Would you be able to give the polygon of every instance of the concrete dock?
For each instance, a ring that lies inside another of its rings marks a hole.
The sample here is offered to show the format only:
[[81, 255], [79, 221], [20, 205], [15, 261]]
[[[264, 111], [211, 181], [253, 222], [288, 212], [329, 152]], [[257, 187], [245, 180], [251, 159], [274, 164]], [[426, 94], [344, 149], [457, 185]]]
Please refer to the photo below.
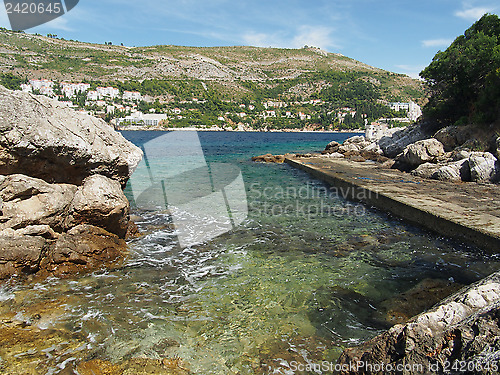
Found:
[[316, 157], [284, 160], [290, 165], [307, 172], [335, 187], [345, 198], [362, 202], [388, 212], [442, 235], [475, 245], [492, 253], [500, 252], [500, 186], [488, 184], [446, 182], [420, 178], [395, 170], [382, 168], [379, 164], [372, 162], [357, 162], [336, 158]]

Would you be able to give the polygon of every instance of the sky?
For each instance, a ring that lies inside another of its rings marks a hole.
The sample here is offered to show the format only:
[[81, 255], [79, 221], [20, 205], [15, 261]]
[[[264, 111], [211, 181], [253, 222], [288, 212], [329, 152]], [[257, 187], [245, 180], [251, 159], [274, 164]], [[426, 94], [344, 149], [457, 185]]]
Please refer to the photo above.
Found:
[[[329, 52], [339, 53], [379, 68], [416, 77], [432, 60], [437, 51], [446, 49], [455, 38], [461, 34], [485, 13], [500, 14], [500, 2], [496, 0], [255, 0], [248, 1], [236, 0], [80, 0], [77, 6], [65, 15], [41, 26], [26, 30], [26, 33], [55, 34], [63, 38], [95, 43], [111, 42], [128, 46], [148, 46], [161, 44], [191, 46], [227, 46], [244, 45], [287, 48], [300, 48], [306, 45], [319, 47]], [[4, 8], [0, 5], [0, 27], [11, 28]]]

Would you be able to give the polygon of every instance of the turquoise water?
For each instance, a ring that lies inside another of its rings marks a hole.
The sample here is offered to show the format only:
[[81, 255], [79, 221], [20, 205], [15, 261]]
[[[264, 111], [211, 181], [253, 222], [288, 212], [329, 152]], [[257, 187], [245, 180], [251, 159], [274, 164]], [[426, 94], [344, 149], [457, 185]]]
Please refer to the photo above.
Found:
[[[479, 251], [418, 229], [372, 208], [345, 200], [324, 184], [286, 165], [252, 163], [249, 157], [270, 152], [274, 153], [319, 151], [331, 140], [343, 141], [349, 134], [301, 133], [231, 133], [199, 132], [199, 138], [207, 164], [228, 163], [240, 171], [246, 191], [248, 216], [230, 231], [193, 246], [181, 247], [170, 209], [154, 200], [147, 207], [141, 206], [139, 197], [133, 213], [144, 236], [130, 242], [130, 254], [124, 267], [113, 271], [104, 271], [73, 280], [51, 279], [30, 287], [10, 286], [0, 290], [2, 306], [26, 317], [31, 306], [51, 302], [58, 303], [59, 312], [36, 323], [44, 329], [63, 329], [85, 344], [61, 356], [36, 356], [41, 373], [60, 373], [63, 362], [73, 363], [95, 357], [117, 364], [133, 358], [179, 358], [193, 374], [293, 374], [293, 363], [335, 361], [342, 349], [362, 342], [389, 327], [387, 302], [427, 279], [468, 284], [498, 269], [499, 260], [484, 255]], [[124, 136], [140, 147], [162, 133], [125, 132]], [[150, 170], [166, 168], [166, 161], [159, 152], [148, 157]], [[204, 190], [198, 178], [194, 188], [187, 181], [185, 190]], [[136, 201], [130, 185], [126, 191], [130, 199]]]

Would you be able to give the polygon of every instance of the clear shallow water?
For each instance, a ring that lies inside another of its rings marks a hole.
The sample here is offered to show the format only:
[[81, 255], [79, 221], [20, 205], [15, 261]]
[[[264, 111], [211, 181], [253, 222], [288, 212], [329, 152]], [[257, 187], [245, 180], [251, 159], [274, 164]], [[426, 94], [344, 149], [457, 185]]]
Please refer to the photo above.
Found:
[[[194, 374], [246, 374], [291, 373], [291, 363], [334, 361], [344, 347], [354, 345], [372, 337], [390, 325], [387, 320], [392, 300], [425, 279], [451, 280], [463, 284], [470, 283], [498, 269], [499, 261], [494, 258], [487, 258], [478, 251], [420, 230], [365, 206], [343, 200], [325, 185], [286, 165], [252, 163], [249, 157], [270, 152], [274, 153], [319, 151], [331, 140], [343, 141], [348, 134], [300, 133], [207, 133], [199, 133], [205, 157], [209, 163], [231, 163], [241, 170], [247, 192], [249, 212], [243, 223], [232, 231], [199, 245], [181, 249], [169, 212], [162, 207], [134, 210], [140, 228], [148, 234], [130, 242], [131, 253], [124, 266], [114, 271], [99, 272], [73, 280], [52, 279], [26, 287], [13, 285], [0, 287], [0, 313], [13, 315], [13, 321], [24, 321], [46, 331], [57, 330], [64, 338], [56, 343], [48, 342], [12, 358], [2, 357], [4, 368], [16, 361], [28, 360], [36, 362], [40, 373], [59, 373], [79, 362], [97, 358], [116, 363], [139, 357], [156, 358], [179, 358]], [[140, 146], [159, 133], [129, 132], [124, 136]], [[166, 160], [149, 158], [150, 166], [159, 168]]]

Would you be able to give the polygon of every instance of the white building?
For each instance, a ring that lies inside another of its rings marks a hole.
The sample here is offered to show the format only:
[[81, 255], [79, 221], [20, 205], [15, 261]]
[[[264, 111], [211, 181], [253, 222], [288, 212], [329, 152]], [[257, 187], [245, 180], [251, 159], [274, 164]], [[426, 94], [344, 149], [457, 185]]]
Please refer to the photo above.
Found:
[[388, 133], [389, 128], [387, 124], [384, 124], [376, 122], [372, 122], [370, 125], [366, 125], [365, 130], [365, 137], [367, 141], [372, 142], [378, 141], [380, 139], [385, 135]]
[[33, 80], [29, 80], [29, 84], [31, 85], [34, 90], [42, 90], [42, 88], [52, 88], [54, 84], [52, 81], [43, 79], [42, 80], [32, 79]]
[[114, 98], [118, 97], [119, 93], [119, 89], [112, 87], [97, 87], [96, 90], [97, 93], [99, 98], [104, 98], [108, 97], [110, 98]]
[[422, 115], [422, 111], [420, 106], [414, 102], [412, 100], [409, 104], [408, 117], [413, 121], [417, 121], [420, 116]]
[[403, 110], [407, 112], [407, 117], [412, 121], [416, 121], [422, 114], [421, 108], [419, 105], [412, 101], [408, 102], [410, 103], [399, 103], [401, 102], [390, 103], [389, 106], [392, 110], [396, 111], [400, 111]]
[[87, 94], [87, 99], [93, 101], [97, 101], [99, 99], [99, 95], [98, 95], [97, 91], [88, 91]]
[[124, 100], [139, 101], [140, 101], [142, 97], [140, 93], [138, 92], [124, 91], [122, 99], [123, 98]]
[[66, 97], [71, 98], [77, 93], [80, 93], [85, 92], [90, 89], [90, 84], [82, 83], [78, 83], [76, 84], [72, 83], [62, 82], [61, 85], [61, 89], [63, 93]]
[[168, 119], [168, 116], [164, 114], [145, 114], [141, 112], [136, 112], [124, 118], [120, 118], [116, 119], [116, 126], [125, 125], [133, 125], [150, 126], [157, 127], [160, 123], [160, 122]]

